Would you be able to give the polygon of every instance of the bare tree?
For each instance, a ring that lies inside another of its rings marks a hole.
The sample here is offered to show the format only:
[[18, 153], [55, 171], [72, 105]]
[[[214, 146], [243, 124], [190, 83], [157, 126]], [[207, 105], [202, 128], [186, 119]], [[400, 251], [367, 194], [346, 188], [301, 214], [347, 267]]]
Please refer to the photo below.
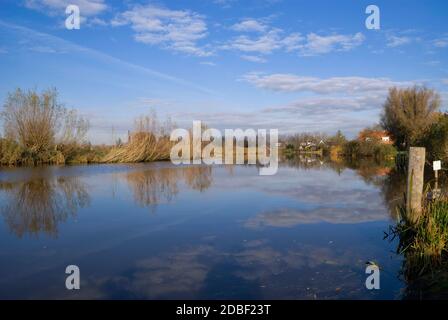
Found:
[[393, 88], [389, 90], [389, 94], [385, 103], [381, 119], [381, 126], [391, 134], [395, 141], [397, 146], [402, 147], [408, 147], [417, 142], [437, 119], [439, 115], [438, 110], [440, 106], [440, 96], [434, 91], [428, 88], [415, 86], [415, 87], [404, 89]]
[[49, 150], [59, 144], [69, 145], [82, 141], [85, 137], [88, 127], [88, 121], [77, 115], [76, 111], [66, 109], [62, 104], [58, 102], [58, 92], [54, 89], [49, 89], [39, 94], [31, 90], [26, 92], [18, 89], [14, 92], [9, 94], [4, 105], [1, 114], [4, 126], [5, 137], [18, 143], [23, 147], [34, 154], [38, 154]]

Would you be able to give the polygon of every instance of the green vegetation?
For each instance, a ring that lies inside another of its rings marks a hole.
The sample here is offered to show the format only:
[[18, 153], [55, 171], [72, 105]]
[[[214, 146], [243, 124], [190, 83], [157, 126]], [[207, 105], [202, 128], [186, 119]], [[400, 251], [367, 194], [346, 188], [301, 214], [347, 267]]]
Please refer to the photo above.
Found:
[[[322, 134], [300, 134], [287, 137], [284, 139], [286, 146], [283, 150], [283, 154], [287, 156], [295, 154], [295, 152], [302, 153], [308, 153], [312, 151], [316, 152], [318, 151], [325, 156], [329, 156], [334, 160], [340, 157], [344, 158], [348, 160], [367, 158], [373, 158], [380, 161], [393, 159], [397, 152], [396, 148], [391, 144], [382, 142], [381, 139], [372, 138], [367, 141], [364, 139], [359, 139], [348, 141], [342, 133], [339, 131], [333, 136], [329, 136]], [[369, 132], [370, 128], [363, 131]], [[376, 132], [373, 128], [371, 132]]]
[[362, 141], [354, 140], [347, 143], [343, 145], [343, 153], [345, 157], [354, 158], [359, 158], [372, 157], [378, 160], [393, 159], [396, 155], [397, 151], [392, 145], [388, 144], [384, 144], [379, 142], [373, 141]]
[[415, 146], [426, 134], [429, 128], [436, 122], [439, 115], [438, 111], [441, 103], [439, 95], [433, 90], [422, 87], [414, 87], [405, 89], [391, 88], [389, 94], [383, 107], [383, 112], [381, 116], [381, 124], [384, 129], [391, 134], [397, 147], [401, 149], [406, 149], [411, 146]]
[[64, 107], [58, 100], [58, 93], [54, 88], [38, 93], [32, 90], [24, 91], [18, 89], [14, 92], [9, 94], [4, 105], [1, 113], [4, 135], [0, 139], [0, 165], [28, 165], [51, 164], [99, 163], [122, 162], [138, 162], [168, 159], [171, 145], [169, 135], [173, 125], [170, 120], [160, 124], [155, 114], [137, 119], [135, 130], [130, 136], [130, 141], [125, 144], [119, 139], [115, 146], [98, 145], [94, 146], [85, 140], [89, 125], [88, 121], [77, 114], [75, 110]]
[[436, 122], [431, 125], [424, 136], [420, 138], [418, 145], [424, 146], [426, 149], [426, 154], [428, 159], [433, 160], [439, 160], [441, 159], [448, 160], [448, 114], [443, 114], [438, 117]]
[[424, 208], [424, 211], [421, 217], [416, 223], [412, 223], [409, 219], [404, 205], [399, 207], [399, 214], [400, 220], [394, 230], [395, 233], [400, 235], [399, 252], [405, 254], [406, 258], [408, 272], [423, 274], [424, 272], [429, 271], [433, 268], [441, 265], [444, 256], [446, 259], [448, 238], [448, 199], [437, 199], [427, 203]]
[[[162, 123], [158, 121], [155, 114], [138, 119], [133, 133], [129, 135], [129, 141], [125, 142], [118, 140], [115, 146], [93, 146], [85, 140], [89, 124], [86, 119], [78, 115], [75, 110], [64, 107], [58, 100], [58, 94], [54, 88], [38, 93], [32, 90], [24, 91], [18, 89], [8, 95], [0, 115], [3, 123], [3, 135], [0, 139], [0, 165], [25, 165], [79, 163], [143, 162], [168, 159], [171, 145], [169, 134], [174, 125], [169, 121]], [[428, 160], [439, 159], [448, 160], [448, 115], [439, 113], [440, 97], [435, 91], [425, 88], [413, 87], [405, 89], [391, 88], [384, 104], [380, 125], [362, 130], [357, 139], [348, 142], [340, 130], [334, 135], [304, 133], [288, 136], [282, 139], [285, 146], [282, 150], [284, 155], [292, 156], [298, 153], [309, 153], [330, 156], [334, 161], [342, 157], [350, 159], [372, 158], [382, 160], [394, 158], [398, 150], [405, 150], [409, 145], [426, 147]], [[382, 138], [391, 139], [385, 142]]]
[[89, 126], [88, 121], [77, 115], [77, 111], [68, 109], [58, 102], [58, 95], [56, 89], [50, 89], [39, 94], [34, 91], [23, 91], [19, 89], [9, 94], [3, 107], [1, 114], [3, 122], [4, 137], [0, 141], [0, 164], [7, 165], [32, 165], [48, 163], [59, 164], [75, 161], [81, 158], [86, 161], [95, 159], [97, 155], [90, 154], [91, 150], [84, 139]]
[[392, 88], [384, 105], [383, 112], [381, 118], [381, 125], [391, 136], [396, 147], [400, 150], [407, 150], [409, 146], [425, 147], [427, 151], [427, 158], [429, 161], [434, 160], [448, 160], [448, 115], [438, 111], [441, 103], [439, 94], [432, 90], [422, 87], [414, 87], [412, 88], [402, 89]]
[[408, 285], [404, 297], [422, 299], [448, 297], [448, 265], [447, 261], [448, 253], [448, 198], [440, 198], [427, 202], [424, 207], [421, 217], [418, 221], [414, 223], [409, 219], [406, 213], [406, 208], [404, 204], [398, 207], [398, 223], [392, 228], [388, 236], [392, 239], [398, 237], [400, 242], [396, 251], [404, 256], [402, 273], [404, 278]]

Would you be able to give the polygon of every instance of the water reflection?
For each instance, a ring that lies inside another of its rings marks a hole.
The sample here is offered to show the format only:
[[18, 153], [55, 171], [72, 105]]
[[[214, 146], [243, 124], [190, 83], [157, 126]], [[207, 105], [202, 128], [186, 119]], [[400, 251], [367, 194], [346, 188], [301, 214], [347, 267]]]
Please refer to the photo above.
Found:
[[178, 194], [179, 190], [178, 184], [183, 180], [192, 189], [202, 192], [206, 190], [211, 186], [213, 181], [212, 176], [212, 167], [208, 166], [191, 166], [193, 167], [169, 168], [164, 168], [136, 171], [126, 174], [126, 179], [134, 196], [134, 200], [142, 206], [151, 208], [152, 212], [155, 212], [157, 205], [164, 202], [169, 202]]
[[344, 207], [337, 208], [333, 207], [319, 207], [307, 210], [285, 208], [264, 212], [248, 220], [245, 225], [250, 228], [261, 228], [265, 226], [276, 227], [290, 227], [302, 224], [318, 223], [322, 222], [333, 223], [358, 223], [374, 221], [378, 221], [384, 219], [384, 209], [381, 205], [373, 204], [370, 208], [360, 207], [354, 207], [350, 208]]
[[212, 167], [208, 166], [194, 166], [185, 169], [183, 171], [186, 182], [192, 189], [202, 192], [209, 188], [212, 184], [213, 180], [212, 179]]
[[[174, 299], [287, 298], [291, 299], [354, 298], [396, 298], [402, 285], [397, 277], [401, 262], [391, 258], [392, 245], [382, 239], [383, 231], [387, 229], [393, 205], [399, 195], [403, 176], [390, 165], [371, 163], [347, 163], [319, 158], [300, 157], [283, 161], [277, 175], [263, 178], [253, 166], [174, 166], [168, 163], [100, 167], [83, 167], [75, 174], [67, 174], [68, 168], [15, 180], [3, 175], [0, 183], [1, 211], [6, 227], [20, 237], [26, 234], [58, 234], [58, 225], [65, 222], [72, 227], [64, 231], [67, 237], [50, 243], [51, 250], [33, 247], [34, 242], [22, 242], [24, 250], [2, 249], [0, 253], [7, 263], [0, 265], [0, 272], [6, 275], [0, 282], [0, 297], [29, 297], [26, 288], [46, 288], [35, 292], [35, 297], [67, 298]], [[67, 248], [75, 252], [74, 262], [85, 268], [81, 292], [69, 292], [59, 286], [59, 270], [67, 261]], [[364, 286], [366, 260], [377, 260], [387, 272], [382, 279], [382, 292], [368, 292]], [[8, 281], [8, 274], [21, 268], [23, 274], [34, 275]], [[76, 226], [70, 225], [70, 218], [78, 212], [79, 218]], [[15, 237], [10, 237], [8, 248], [18, 247]], [[28, 266], [42, 264], [41, 268], [28, 270]], [[147, 216], [147, 209], [161, 214]]]
[[[319, 222], [340, 223], [355, 223], [381, 220], [384, 215], [384, 207], [378, 199], [378, 193], [375, 189], [355, 188], [341, 180], [339, 184], [332, 184], [334, 177], [326, 173], [329, 169], [340, 175], [348, 168], [354, 170], [366, 183], [375, 185], [382, 194], [391, 214], [395, 215], [395, 205], [400, 201], [404, 191], [404, 174], [388, 167], [369, 162], [347, 163], [328, 161], [318, 157], [300, 157], [284, 160], [282, 167], [310, 170], [323, 169], [316, 179], [308, 179], [302, 175], [297, 184], [287, 176], [278, 178], [278, 183], [260, 184], [258, 180], [246, 176], [234, 178], [231, 182], [236, 187], [241, 180], [241, 186], [249, 187], [270, 194], [285, 195], [301, 201], [299, 207], [278, 207], [273, 210], [263, 211], [246, 222], [246, 227], [254, 227], [271, 226], [276, 227]], [[67, 217], [75, 215], [77, 210], [89, 204], [89, 192], [85, 183], [77, 176], [62, 177], [48, 172], [24, 181], [5, 181], [0, 183], [0, 190], [5, 194], [5, 200], [1, 208], [1, 213], [10, 229], [18, 236], [22, 236], [26, 233], [35, 234], [42, 232], [53, 236], [57, 234], [57, 227], [59, 223], [66, 221]], [[155, 213], [158, 204], [171, 202], [179, 193], [179, 183], [183, 183], [193, 190], [204, 192], [213, 185], [213, 166], [192, 166], [188, 167], [163, 167], [113, 174], [113, 184], [120, 183], [123, 177], [132, 193], [135, 202], [144, 207], [148, 207]], [[234, 175], [234, 166], [226, 166], [225, 169], [230, 176]], [[117, 192], [114, 187], [112, 197]], [[304, 202], [311, 205], [304, 206]]]
[[[15, 181], [0, 181], [0, 194], [2, 198], [0, 209], [1, 214], [9, 229], [20, 238], [26, 234], [35, 235], [42, 233], [54, 237], [58, 235], [58, 225], [64, 222], [70, 217], [75, 217], [79, 209], [89, 206], [90, 202], [89, 190], [86, 183], [82, 182], [82, 177], [72, 176], [59, 176], [50, 170], [42, 169], [36, 169], [28, 179]], [[150, 207], [154, 213], [158, 204], [170, 202], [179, 192], [179, 183], [183, 181], [192, 189], [202, 192], [212, 185], [212, 168], [207, 166], [198, 166], [194, 167], [174, 168], [161, 168], [146, 170], [138, 170], [127, 173], [112, 174], [113, 186], [124, 177], [134, 197], [134, 201], [144, 207]], [[111, 197], [115, 197], [117, 192], [114, 186]]]
[[158, 170], [150, 170], [131, 172], [126, 175], [126, 179], [132, 191], [134, 198], [134, 200], [142, 206], [147, 206], [152, 207], [154, 211], [156, 205], [164, 201], [169, 202], [178, 192], [178, 185], [177, 185], [181, 171], [180, 170], [164, 169]]
[[51, 236], [57, 236], [59, 224], [66, 221], [68, 217], [75, 216], [78, 208], [88, 206], [90, 199], [85, 185], [77, 177], [53, 177], [38, 177], [27, 181], [11, 182], [0, 182], [0, 191], [3, 191], [5, 198], [1, 206], [1, 214], [12, 232], [21, 237], [26, 234], [37, 235], [42, 232]]

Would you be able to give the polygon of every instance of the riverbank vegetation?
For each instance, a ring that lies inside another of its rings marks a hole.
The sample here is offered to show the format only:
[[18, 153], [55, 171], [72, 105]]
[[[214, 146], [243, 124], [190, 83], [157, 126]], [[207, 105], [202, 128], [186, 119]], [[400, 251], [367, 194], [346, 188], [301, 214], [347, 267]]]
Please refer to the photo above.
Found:
[[174, 125], [169, 118], [165, 123], [159, 122], [155, 113], [154, 112], [149, 116], [143, 116], [136, 120], [133, 133], [130, 133], [128, 143], [122, 145], [118, 145], [112, 148], [101, 161], [107, 163], [144, 162], [162, 160], [168, 160], [170, 156], [170, 151], [173, 144], [170, 140], [170, 132], [174, 129]]
[[[85, 117], [80, 116], [76, 110], [67, 108], [59, 102], [59, 96], [54, 88], [39, 93], [33, 90], [26, 91], [18, 89], [8, 95], [2, 109], [1, 116], [3, 127], [3, 134], [0, 138], [0, 165], [27, 165], [50, 164], [140, 162], [169, 159], [169, 153], [172, 145], [169, 139], [170, 131], [175, 127], [171, 121], [160, 122], [154, 113], [137, 119], [134, 130], [128, 134], [128, 141], [121, 141], [108, 145], [92, 145], [87, 141], [88, 121]], [[355, 139], [349, 141], [340, 130], [332, 136], [322, 133], [302, 133], [281, 137], [281, 153], [292, 157], [299, 153], [329, 156], [333, 161], [343, 157], [351, 159], [372, 158], [380, 161], [394, 158], [398, 151], [405, 151], [409, 145], [426, 147], [428, 160], [437, 159], [448, 160], [448, 115], [440, 112], [440, 97], [435, 91], [421, 87], [414, 87], [405, 89], [391, 88], [384, 104], [379, 124], [361, 131]]]
[[388, 236], [392, 239], [398, 237], [399, 241], [397, 253], [402, 254], [404, 258], [403, 263], [402, 273], [404, 280], [408, 283], [406, 295], [409, 298], [414, 298], [422, 299], [448, 297], [448, 200], [445, 196], [432, 200], [427, 200], [424, 205], [422, 214], [416, 222], [409, 219], [404, 204], [398, 207], [398, 221], [396, 225], [392, 227]]
[[348, 141], [339, 130], [333, 137], [321, 133], [315, 134], [297, 134], [282, 138], [285, 145], [284, 151], [289, 154], [298, 153], [320, 152], [327, 155], [349, 158], [374, 158], [380, 160], [393, 158], [399, 152], [406, 152], [409, 146], [419, 146], [427, 148], [427, 160], [448, 160], [448, 114], [439, 111], [441, 103], [439, 94], [433, 90], [423, 87], [414, 87], [408, 88], [391, 88], [383, 106], [379, 124], [361, 130], [356, 138]]
[[89, 124], [87, 120], [77, 114], [76, 110], [65, 108], [58, 100], [58, 92], [54, 89], [50, 89], [39, 94], [34, 91], [24, 91], [18, 89], [14, 92], [9, 94], [4, 105], [1, 113], [4, 135], [0, 140], [0, 163], [8, 165], [62, 164], [74, 161], [78, 162], [82, 159], [89, 160], [97, 160], [98, 155], [92, 149], [85, 139]]
[[[393, 159], [397, 153], [397, 149], [390, 143], [386, 143], [382, 141], [381, 136], [378, 138], [374, 135], [364, 138], [360, 135], [357, 139], [351, 140], [347, 140], [339, 130], [335, 135], [331, 136], [320, 134], [303, 134], [286, 137], [284, 140], [285, 147], [283, 149], [283, 154], [292, 156], [298, 153], [303, 154], [313, 153], [328, 156], [333, 160], [337, 161], [338, 158], [353, 159], [373, 158], [379, 161]], [[361, 132], [368, 131], [376, 132], [372, 129], [368, 128]]]
[[76, 110], [67, 108], [60, 102], [57, 89], [49, 89], [39, 93], [33, 90], [25, 91], [19, 89], [9, 94], [3, 106], [1, 116], [3, 127], [3, 134], [0, 138], [0, 165], [23, 165], [95, 163], [130, 162], [139, 162], [169, 159], [169, 155], [171, 144], [168, 138], [174, 125], [169, 120], [163, 123], [159, 121], [154, 113], [136, 120], [134, 130], [129, 133], [129, 139], [126, 143], [118, 142], [113, 145], [93, 145], [87, 141], [87, 132], [89, 128], [89, 121], [84, 117], [80, 116]]

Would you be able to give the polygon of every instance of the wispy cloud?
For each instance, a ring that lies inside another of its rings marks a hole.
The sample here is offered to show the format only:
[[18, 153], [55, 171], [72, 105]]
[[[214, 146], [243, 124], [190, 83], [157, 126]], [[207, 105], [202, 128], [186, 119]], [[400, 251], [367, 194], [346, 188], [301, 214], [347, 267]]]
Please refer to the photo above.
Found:
[[254, 19], [244, 19], [242, 21], [231, 26], [231, 29], [235, 31], [246, 32], [261, 32], [265, 31], [267, 28], [265, 24]]
[[262, 54], [269, 54], [274, 51], [283, 49], [289, 51], [294, 50], [303, 38], [297, 33], [291, 34], [287, 36], [284, 36], [282, 30], [274, 28], [256, 37], [250, 37], [246, 35], [241, 35], [234, 38], [220, 48], [227, 50], [232, 50]]
[[441, 37], [443, 38], [439, 38], [432, 41], [433, 45], [438, 48], [443, 48], [448, 47], [448, 37]]
[[233, 4], [237, 2], [237, 0], [213, 0], [213, 4], [214, 3], [224, 8], [230, 8]]
[[210, 66], [216, 66], [216, 63], [209, 61], [201, 61], [200, 64]]
[[301, 55], [317, 55], [327, 53], [334, 51], [348, 51], [360, 45], [364, 42], [365, 38], [362, 33], [359, 32], [353, 35], [335, 34], [331, 35], [323, 36], [313, 33], [307, 34], [307, 41], [301, 48]]
[[54, 15], [65, 15], [65, 10], [68, 5], [77, 5], [80, 9], [80, 14], [83, 16], [93, 16], [101, 13], [108, 8], [104, 0], [26, 0], [24, 5], [28, 8], [37, 10], [45, 12]]
[[136, 5], [131, 9], [119, 14], [112, 22], [112, 26], [117, 26], [130, 25], [135, 32], [134, 37], [136, 41], [147, 44], [154, 45], [158, 45], [166, 49], [186, 53], [197, 56], [208, 56], [212, 53], [199, 46], [197, 42], [207, 36], [207, 26], [203, 16], [189, 10], [172, 10], [165, 8], [152, 5]]
[[27, 44], [34, 43], [34, 47], [41, 47], [46, 49], [47, 53], [53, 52], [58, 52], [83, 53], [101, 61], [116, 64], [138, 72], [184, 86], [209, 94], [214, 94], [214, 92], [208, 89], [190, 82], [177, 77], [160, 72], [120, 59], [90, 48], [82, 46], [58, 37], [49, 34], [36, 31], [29, 28], [18, 25], [5, 22], [0, 19], [0, 27], [4, 27], [19, 33], [24, 37]]
[[249, 55], [243, 55], [240, 57], [244, 60], [257, 63], [265, 63], [268, 61], [265, 58], [257, 56]]
[[324, 94], [341, 92], [346, 93], [380, 91], [384, 91], [393, 86], [405, 86], [412, 85], [412, 82], [396, 82], [386, 78], [348, 77], [334, 77], [325, 79], [314, 77], [309, 77], [290, 74], [265, 74], [253, 72], [247, 74], [242, 77], [243, 80], [259, 88], [272, 91], [285, 92], [305, 92], [324, 93]]
[[440, 61], [438, 60], [432, 60], [424, 62], [424, 64], [432, 67], [435, 67], [440, 65]]
[[299, 99], [288, 104], [266, 108], [262, 110], [263, 113], [270, 114], [281, 114], [289, 116], [313, 118], [317, 120], [320, 118], [331, 116], [331, 117], [351, 112], [355, 112], [373, 110], [379, 110], [385, 98], [385, 94], [377, 93], [370, 93], [362, 96], [336, 97], [324, 97], [320, 96], [308, 98]]
[[251, 36], [244, 34], [235, 37], [222, 46], [221, 49], [233, 50], [261, 55], [271, 54], [275, 51], [296, 52], [302, 56], [311, 56], [329, 53], [335, 51], [348, 51], [360, 45], [364, 42], [365, 38], [362, 33], [351, 34], [344, 34], [320, 35], [314, 33], [310, 33], [305, 36], [297, 32], [287, 34], [281, 28], [267, 27], [265, 23], [260, 25], [254, 20], [245, 20], [245, 24], [238, 24], [233, 26], [232, 29], [238, 29], [241, 31], [257, 31], [259, 34], [255, 36]]
[[409, 44], [414, 40], [412, 38], [407, 36], [402, 36], [390, 35], [388, 36], [387, 37], [387, 44], [385, 44], [389, 47], [397, 47]]
[[335, 96], [316, 96], [296, 99], [288, 103], [281, 103], [258, 108], [252, 111], [241, 110], [213, 112], [209, 111], [189, 112], [178, 112], [172, 114], [173, 119], [182, 119], [189, 126], [193, 120], [199, 119], [211, 126], [217, 128], [278, 128], [281, 134], [301, 132], [323, 132], [331, 134], [340, 129], [353, 137], [360, 130], [377, 122], [378, 116], [388, 92], [367, 92], [369, 93]]

